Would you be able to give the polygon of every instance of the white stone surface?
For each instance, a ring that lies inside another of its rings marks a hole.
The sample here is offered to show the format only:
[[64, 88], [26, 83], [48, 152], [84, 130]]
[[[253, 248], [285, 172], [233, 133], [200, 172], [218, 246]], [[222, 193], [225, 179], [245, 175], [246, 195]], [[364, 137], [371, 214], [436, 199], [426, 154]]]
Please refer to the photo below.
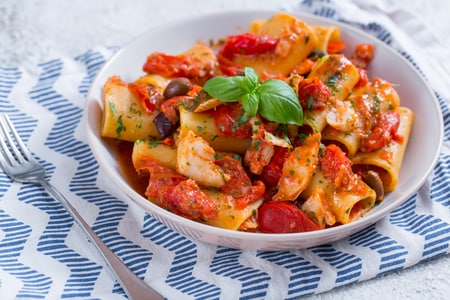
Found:
[[[277, 0], [112, 0], [101, 1], [87, 0], [58, 1], [45, 0], [0, 0], [0, 66], [31, 66], [58, 57], [77, 55], [97, 46], [123, 45], [134, 37], [158, 25], [171, 20], [192, 16], [198, 14], [229, 9], [252, 8], [261, 8], [276, 9], [284, 4], [296, 2]], [[450, 256], [447, 255], [430, 262], [418, 265], [386, 276], [347, 286], [325, 293], [307, 298], [328, 300], [355, 299], [450, 299]], [[438, 35], [442, 37], [442, 41], [446, 47], [450, 49], [450, 0], [411, 0], [407, 1], [393, 0], [382, 0], [388, 6], [398, 5], [409, 8]]]

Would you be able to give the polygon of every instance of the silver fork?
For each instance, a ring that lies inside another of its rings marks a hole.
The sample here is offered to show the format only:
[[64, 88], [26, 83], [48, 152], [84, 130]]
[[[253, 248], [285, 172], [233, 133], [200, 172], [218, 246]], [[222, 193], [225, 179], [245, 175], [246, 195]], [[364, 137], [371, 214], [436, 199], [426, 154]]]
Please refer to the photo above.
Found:
[[14, 180], [23, 183], [41, 184], [51, 196], [62, 203], [67, 210], [86, 233], [104, 259], [109, 268], [114, 272], [117, 277], [119, 282], [127, 295], [129, 299], [133, 299], [137, 300], [144, 299], [164, 299], [157, 292], [145, 283], [135, 274], [103, 243], [77, 211], [61, 193], [45, 179], [45, 170], [32, 155], [16, 131], [12, 123], [7, 115], [0, 115], [0, 134], [2, 137], [0, 140], [0, 165], [7, 175]]

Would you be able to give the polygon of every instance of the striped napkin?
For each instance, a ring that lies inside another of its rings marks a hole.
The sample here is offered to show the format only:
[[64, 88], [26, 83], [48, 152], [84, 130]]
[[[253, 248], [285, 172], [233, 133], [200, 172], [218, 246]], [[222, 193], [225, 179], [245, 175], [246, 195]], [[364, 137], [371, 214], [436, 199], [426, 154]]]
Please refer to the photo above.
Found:
[[[287, 10], [300, 10], [341, 21], [364, 30], [396, 49], [416, 67], [431, 84], [442, 107], [445, 124], [444, 146], [434, 172], [420, 190], [397, 209], [376, 224], [350, 237], [334, 243], [302, 250], [272, 252], [266, 251], [244, 251], [211, 245], [188, 239], [162, 224], [131, 202], [111, 183], [99, 167], [86, 141], [83, 125], [83, 109], [86, 95], [93, 77], [117, 48], [99, 47], [73, 58], [58, 58], [32, 67], [0, 68], [0, 112], [9, 114], [26, 143], [48, 170], [48, 177], [82, 214], [98, 235], [137, 275], [143, 278], [168, 299], [296, 299], [306, 295], [315, 294], [403, 269], [449, 253], [450, 233], [450, 155], [449, 149], [450, 125], [450, 89], [437, 79], [448, 78], [448, 72], [437, 63], [444, 50], [423, 25], [408, 17], [408, 13], [402, 10], [390, 15], [383, 6], [365, 6], [364, 1], [310, 1], [283, 8]], [[0, 299], [125, 299], [125, 294], [89, 241], [60, 204], [47, 195], [41, 187], [14, 183], [0, 170]]]

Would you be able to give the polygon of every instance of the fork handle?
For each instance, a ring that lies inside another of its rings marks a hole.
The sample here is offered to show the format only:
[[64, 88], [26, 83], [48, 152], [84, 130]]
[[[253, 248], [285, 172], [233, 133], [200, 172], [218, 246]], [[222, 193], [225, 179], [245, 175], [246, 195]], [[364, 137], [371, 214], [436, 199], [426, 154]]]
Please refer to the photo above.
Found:
[[65, 197], [62, 193], [61, 193], [52, 185], [46, 181], [40, 183], [46, 189], [49, 194], [62, 203], [74, 219], [82, 228], [96, 247], [108, 266], [116, 275], [120, 284], [130, 299], [138, 300], [145, 299], [165, 299], [153, 289], [145, 283], [122, 262], [101, 240], [76, 210]]

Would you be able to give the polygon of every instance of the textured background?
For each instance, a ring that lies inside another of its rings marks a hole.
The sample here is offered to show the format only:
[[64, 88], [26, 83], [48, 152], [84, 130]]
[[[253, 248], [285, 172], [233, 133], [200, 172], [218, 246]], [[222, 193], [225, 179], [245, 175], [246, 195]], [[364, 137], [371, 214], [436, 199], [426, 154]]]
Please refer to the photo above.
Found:
[[[149, 0], [133, 0], [129, 1], [117, 0], [100, 1], [76, 0], [72, 1], [30, 0], [1, 0], [0, 5], [0, 66], [29, 66], [58, 57], [77, 55], [99, 45], [123, 45], [136, 36], [159, 24], [172, 20], [202, 13], [232, 8], [276, 8], [296, 1], [262, 0], [165, 0], [163, 5], [161, 1]], [[446, 256], [439, 259], [379, 278], [357, 284], [312, 297], [316, 299], [348, 299], [352, 298], [381, 299], [401, 299], [412, 298], [445, 299], [450, 293], [450, 257]], [[446, 48], [450, 48], [450, 21], [448, 17], [450, 10], [450, 0], [426, 0], [404, 1], [384, 0], [380, 1], [389, 8], [390, 13], [395, 14], [395, 5], [405, 6], [413, 12], [437, 34], [442, 37], [442, 41]], [[450, 71], [449, 62], [444, 63]]]

